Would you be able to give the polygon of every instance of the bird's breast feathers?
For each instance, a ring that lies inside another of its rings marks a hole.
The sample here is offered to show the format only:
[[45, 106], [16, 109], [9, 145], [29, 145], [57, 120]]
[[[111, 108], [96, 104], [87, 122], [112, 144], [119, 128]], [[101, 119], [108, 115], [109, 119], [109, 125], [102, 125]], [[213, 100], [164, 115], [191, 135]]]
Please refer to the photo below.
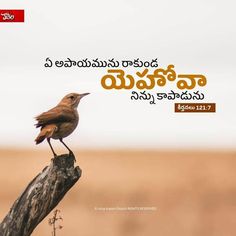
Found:
[[73, 121], [75, 122], [64, 122], [57, 125], [57, 128], [53, 134], [52, 137], [54, 139], [64, 138], [70, 135], [76, 128], [78, 124], [78, 121]]

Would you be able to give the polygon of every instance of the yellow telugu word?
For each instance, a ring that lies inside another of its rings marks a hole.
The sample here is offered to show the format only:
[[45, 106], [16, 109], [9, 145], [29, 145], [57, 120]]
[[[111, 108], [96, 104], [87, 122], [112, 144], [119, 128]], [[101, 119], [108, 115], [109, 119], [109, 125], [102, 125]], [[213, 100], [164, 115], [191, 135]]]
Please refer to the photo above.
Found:
[[107, 90], [112, 89], [133, 89], [135, 85], [136, 88], [141, 90], [146, 89], [152, 89], [156, 86], [165, 86], [168, 80], [172, 82], [179, 78], [176, 84], [178, 88], [182, 90], [187, 89], [192, 90], [197, 84], [202, 87], [206, 85], [207, 81], [205, 76], [200, 74], [179, 74], [177, 75], [174, 69], [174, 65], [168, 65], [167, 69], [165, 70], [161, 68], [156, 69], [151, 73], [147, 73], [149, 72], [147, 68], [142, 72], [136, 72], [136, 75], [142, 79], [135, 80], [133, 76], [129, 74], [125, 74], [125, 72], [121, 69], [109, 69], [107, 74], [102, 77], [101, 82], [102, 87]]

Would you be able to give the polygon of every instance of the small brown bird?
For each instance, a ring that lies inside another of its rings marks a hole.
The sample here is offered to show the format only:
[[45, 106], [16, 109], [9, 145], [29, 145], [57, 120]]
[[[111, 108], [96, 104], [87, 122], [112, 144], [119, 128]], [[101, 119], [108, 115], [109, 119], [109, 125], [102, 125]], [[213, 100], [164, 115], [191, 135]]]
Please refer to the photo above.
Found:
[[74, 154], [73, 153], [70, 148], [63, 142], [63, 138], [67, 137], [69, 135], [74, 131], [78, 124], [79, 118], [77, 108], [81, 98], [89, 94], [89, 93], [80, 94], [74, 93], [70, 93], [63, 98], [57, 106], [35, 117], [37, 124], [35, 124], [36, 128], [41, 127], [41, 131], [35, 140], [36, 144], [43, 142], [46, 138], [55, 158], [57, 156], [51, 144], [50, 140], [51, 138], [55, 139], [59, 139], [62, 144], [67, 148], [70, 154]]

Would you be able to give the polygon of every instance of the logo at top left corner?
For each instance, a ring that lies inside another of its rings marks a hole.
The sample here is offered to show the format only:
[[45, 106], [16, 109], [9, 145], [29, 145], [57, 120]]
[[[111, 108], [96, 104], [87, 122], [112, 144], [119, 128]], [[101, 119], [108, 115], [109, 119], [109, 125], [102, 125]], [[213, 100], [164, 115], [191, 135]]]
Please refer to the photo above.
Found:
[[17, 9], [12, 10], [14, 9], [0, 9], [0, 22], [3, 23], [11, 23], [20, 22], [24, 22], [25, 14], [24, 10], [20, 9], [16, 10]]

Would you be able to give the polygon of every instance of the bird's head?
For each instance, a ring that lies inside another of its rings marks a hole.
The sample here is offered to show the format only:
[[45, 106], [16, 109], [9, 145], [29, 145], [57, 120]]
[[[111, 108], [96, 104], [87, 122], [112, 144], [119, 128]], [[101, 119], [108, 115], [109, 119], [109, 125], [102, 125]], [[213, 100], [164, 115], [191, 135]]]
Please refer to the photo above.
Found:
[[62, 105], [69, 106], [73, 108], [77, 108], [79, 103], [82, 97], [83, 98], [85, 96], [91, 94], [89, 93], [85, 93], [81, 94], [75, 93], [71, 93], [69, 94], [68, 94], [63, 98], [59, 104]]

